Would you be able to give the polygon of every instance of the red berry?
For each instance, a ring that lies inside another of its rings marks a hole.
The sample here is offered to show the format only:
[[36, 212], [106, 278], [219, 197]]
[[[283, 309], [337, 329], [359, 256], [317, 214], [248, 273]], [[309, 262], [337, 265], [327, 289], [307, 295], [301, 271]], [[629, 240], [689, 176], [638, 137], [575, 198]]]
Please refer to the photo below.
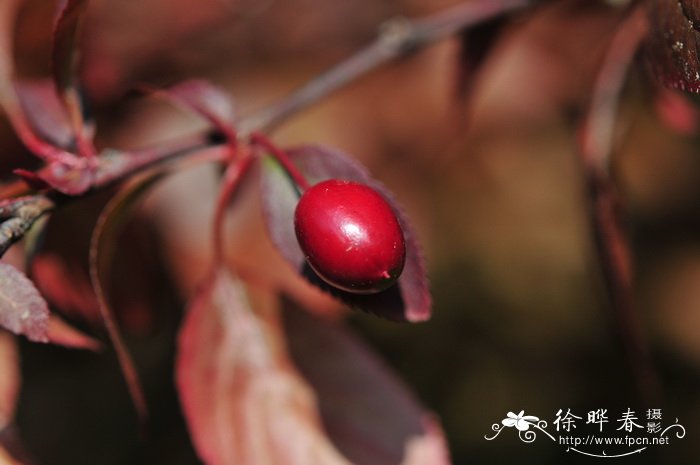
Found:
[[382, 196], [370, 187], [354, 182], [333, 179], [318, 183], [305, 191], [295, 209], [295, 226], [296, 236], [310, 266], [322, 279], [331, 285], [346, 291], [361, 294], [377, 293], [391, 286], [401, 274], [405, 259], [405, 243], [401, 227], [392, 208]]

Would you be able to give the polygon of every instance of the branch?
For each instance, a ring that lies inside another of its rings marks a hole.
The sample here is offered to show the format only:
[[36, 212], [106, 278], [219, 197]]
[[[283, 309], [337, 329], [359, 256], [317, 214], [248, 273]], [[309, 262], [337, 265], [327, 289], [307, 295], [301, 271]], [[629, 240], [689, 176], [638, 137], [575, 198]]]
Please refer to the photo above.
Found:
[[488, 20], [496, 16], [520, 9], [531, 4], [530, 0], [473, 0], [420, 20], [411, 21], [400, 17], [389, 20], [380, 27], [380, 33], [374, 42], [345, 61], [307, 83], [282, 101], [269, 107], [241, 123], [241, 132], [248, 133], [255, 131], [268, 132], [292, 115], [304, 109], [329, 94], [373, 70], [384, 63], [409, 55], [417, 50], [449, 36], [453, 35], [468, 27]]
[[37, 220], [55, 208], [55, 202], [47, 196], [41, 195], [34, 195], [4, 201], [0, 202], [0, 248], [0, 257], [4, 254], [9, 247], [24, 237], [26, 233]]
[[[269, 132], [285, 120], [360, 77], [388, 62], [409, 55], [419, 49], [455, 34], [466, 28], [494, 17], [518, 10], [531, 4], [533, 0], [473, 0], [419, 20], [396, 18], [385, 23], [375, 41], [349, 58], [312, 80], [280, 101], [239, 122], [239, 131], [242, 137], [247, 137], [254, 132]], [[224, 146], [210, 131], [162, 146], [127, 153], [106, 149], [99, 156], [92, 191], [117, 183], [135, 174], [165, 162], [211, 149], [216, 151]], [[7, 225], [7, 235], [3, 229], [9, 219], [0, 224], [0, 257], [11, 244], [20, 239], [38, 217], [64, 203], [80, 197], [57, 197], [51, 193], [32, 196], [37, 205], [52, 205], [31, 221], [27, 219]], [[0, 198], [25, 194], [29, 190], [22, 180], [0, 187]], [[7, 202], [21, 202], [18, 198]], [[211, 159], [220, 159], [214, 153]]]
[[626, 232], [624, 227], [617, 193], [608, 173], [608, 167], [613, 148], [615, 121], [619, 110], [620, 98], [630, 66], [641, 43], [647, 32], [646, 11], [643, 5], [634, 7], [619, 27], [611, 41], [595, 82], [588, 112], [582, 129], [580, 154], [585, 174], [590, 202], [590, 218], [604, 280], [611, 304], [616, 316], [618, 329], [632, 366], [632, 370], [643, 400], [647, 402], [653, 401], [658, 396], [658, 381], [651, 362], [649, 351], [634, 304], [631, 254]]

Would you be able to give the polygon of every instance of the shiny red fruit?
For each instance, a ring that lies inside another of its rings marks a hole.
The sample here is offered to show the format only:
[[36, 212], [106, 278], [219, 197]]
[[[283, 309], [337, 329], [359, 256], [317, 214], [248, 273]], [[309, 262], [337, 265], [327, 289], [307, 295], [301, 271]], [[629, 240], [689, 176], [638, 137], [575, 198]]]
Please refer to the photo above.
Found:
[[364, 294], [379, 292], [391, 286], [401, 274], [405, 259], [405, 243], [402, 230], [394, 211], [384, 198], [372, 188], [355, 182], [333, 179], [318, 183], [304, 192], [295, 210], [295, 226], [296, 236], [310, 266], [328, 284], [349, 292]]

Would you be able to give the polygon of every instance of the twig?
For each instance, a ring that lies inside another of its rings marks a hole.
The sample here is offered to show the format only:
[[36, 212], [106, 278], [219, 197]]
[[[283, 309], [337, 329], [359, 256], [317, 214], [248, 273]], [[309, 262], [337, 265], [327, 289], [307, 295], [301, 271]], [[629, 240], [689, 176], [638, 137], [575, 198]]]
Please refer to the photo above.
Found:
[[643, 5], [635, 6], [619, 27], [611, 41], [595, 82], [589, 109], [583, 128], [580, 153], [585, 173], [590, 199], [590, 217], [604, 279], [612, 307], [615, 313], [619, 332], [628, 355], [636, 382], [640, 389], [643, 402], [650, 402], [657, 398], [659, 389], [657, 377], [651, 363], [649, 351], [638, 315], [635, 311], [632, 281], [632, 263], [628, 239], [623, 226], [617, 193], [608, 173], [608, 165], [612, 150], [615, 122], [618, 113], [620, 96], [626, 80], [627, 73], [641, 42], [647, 33], [646, 12]]
[[248, 133], [255, 131], [270, 131], [290, 116], [309, 106], [330, 93], [344, 86], [386, 62], [408, 55], [421, 48], [458, 32], [472, 25], [477, 24], [502, 14], [519, 9], [533, 2], [526, 0], [473, 0], [420, 20], [413, 21], [403, 18], [396, 18], [385, 22], [374, 42], [345, 61], [310, 81], [286, 98], [241, 123], [241, 132]]
[[[356, 79], [388, 62], [408, 55], [419, 49], [455, 34], [468, 27], [497, 16], [521, 9], [531, 4], [533, 0], [473, 0], [419, 20], [412, 21], [404, 18], [395, 18], [384, 23], [377, 38], [370, 44], [350, 57], [310, 81], [278, 102], [238, 122], [239, 137], [244, 138], [255, 132], [269, 132], [275, 129], [279, 124], [325, 97], [347, 85]], [[146, 155], [140, 152], [133, 154], [130, 171], [125, 177], [135, 171], [140, 171], [156, 164], [203, 148], [210, 136], [208, 133], [195, 138], [189, 146], [187, 141], [174, 143], [178, 152], [170, 153], [168, 149]], [[121, 180], [122, 176], [114, 175], [110, 182]]]
[[[242, 138], [256, 131], [269, 132], [285, 120], [370, 71], [392, 60], [406, 56], [419, 49], [457, 33], [466, 28], [499, 15], [515, 11], [531, 4], [533, 0], [473, 0], [416, 21], [403, 18], [388, 21], [381, 29], [377, 39], [359, 52], [309, 82], [280, 101], [239, 122], [238, 127]], [[100, 189], [164, 162], [204, 150], [221, 146], [209, 131], [197, 136], [156, 148], [125, 153], [105, 149], [98, 157], [99, 162], [92, 190]], [[21, 195], [27, 192], [27, 187], [21, 187], [17, 182], [0, 187], [0, 195]], [[24, 231], [15, 230], [10, 243], [0, 236], [0, 256], [13, 243], [23, 237]], [[48, 202], [53, 202], [51, 194], [38, 194], [36, 198], [43, 198]], [[61, 204], [78, 197], [61, 198]]]
[[42, 195], [34, 195], [0, 202], [0, 245], [0, 256], [4, 254], [9, 247], [21, 239], [37, 220], [55, 208], [55, 202], [49, 197]]

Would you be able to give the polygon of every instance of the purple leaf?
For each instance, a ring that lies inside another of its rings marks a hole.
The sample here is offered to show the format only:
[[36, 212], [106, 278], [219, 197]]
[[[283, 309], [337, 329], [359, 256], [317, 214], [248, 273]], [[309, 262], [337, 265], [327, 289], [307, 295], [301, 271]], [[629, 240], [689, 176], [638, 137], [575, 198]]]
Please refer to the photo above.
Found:
[[68, 348], [89, 350], [94, 351], [98, 351], [101, 347], [100, 342], [93, 338], [86, 335], [61, 319], [57, 315], [52, 314], [49, 321], [48, 331], [47, 335], [50, 343]]
[[24, 274], [11, 265], [4, 263], [0, 263], [0, 326], [16, 334], [23, 334], [29, 339], [36, 342], [48, 342], [49, 309], [47, 304], [34, 285]]
[[695, 0], [648, 0], [648, 4], [650, 27], [650, 32], [647, 45], [647, 56], [651, 69], [660, 81], [667, 86], [694, 93], [700, 92], [700, 59], [698, 55], [700, 48], [700, 4]]
[[331, 178], [346, 179], [366, 184], [384, 195], [396, 213], [403, 230], [406, 242], [406, 261], [402, 275], [394, 286], [380, 293], [368, 295], [358, 295], [342, 291], [326, 284], [311, 271], [297, 242], [294, 230], [294, 212], [298, 199], [298, 192], [280, 165], [270, 157], [263, 157], [261, 187], [264, 214], [268, 231], [273, 242], [287, 261], [313, 284], [335, 296], [350, 306], [391, 320], [416, 322], [427, 320], [431, 313], [431, 300], [423, 257], [418, 243], [405, 215], [385, 187], [370, 177], [365, 168], [338, 150], [317, 146], [301, 146], [287, 151], [290, 158], [312, 184]]
[[316, 392], [324, 426], [335, 446], [355, 465], [442, 465], [450, 463], [445, 439], [436, 420], [420, 406], [403, 385], [366, 347], [339, 324], [325, 321], [302, 310], [288, 306], [283, 313], [283, 317], [290, 353], [297, 367]]
[[73, 151], [75, 142], [72, 128], [65, 109], [57, 95], [55, 85], [49, 80], [18, 82], [15, 87], [21, 105], [32, 127], [38, 136], [57, 147]]
[[231, 98], [221, 89], [206, 80], [189, 80], [176, 85], [168, 89], [145, 89], [155, 95], [165, 99], [177, 106], [197, 114], [205, 119], [230, 140], [235, 140], [235, 135], [233, 131], [233, 124], [235, 113]]
[[91, 188], [95, 177], [95, 172], [88, 159], [76, 159], [69, 163], [65, 163], [58, 161], [51, 162], [35, 174], [38, 178], [54, 189], [64, 194], [71, 196], [76, 196], [84, 193]]
[[270, 299], [258, 299], [255, 310], [251, 305], [254, 295], [248, 296], [241, 283], [226, 269], [216, 269], [192, 301], [179, 335], [176, 368], [177, 387], [185, 416], [195, 448], [203, 462], [210, 465], [247, 464], [325, 465], [350, 465], [331, 444], [321, 426], [314, 395], [288, 359], [276, 308], [269, 308]]
[[6, 428], [13, 421], [20, 389], [21, 379], [19, 353], [16, 338], [12, 335], [4, 331], [0, 332], [0, 372], [2, 375], [0, 378], [0, 431]]
[[0, 465], [22, 465], [26, 463], [26, 462], [16, 460], [14, 456], [7, 451], [4, 447], [0, 447]]
[[52, 306], [64, 314], [80, 320], [92, 323], [101, 322], [97, 300], [87, 274], [75, 263], [69, 264], [57, 255], [44, 253], [35, 256], [31, 261], [31, 276], [40, 292]]
[[47, 162], [58, 161], [68, 163], [75, 158], [72, 154], [56, 147], [44, 140], [32, 123], [31, 119], [26, 115], [16, 89], [14, 75], [13, 44], [14, 26], [17, 6], [19, 2], [13, 0], [0, 2], [0, 103], [18, 137], [31, 152]]
[[26, 446], [20, 437], [18, 429], [15, 425], [11, 424], [0, 431], [0, 465], [36, 465], [36, 461], [28, 451]]
[[53, 76], [56, 88], [68, 112], [70, 122], [73, 132], [76, 136], [77, 152], [84, 156], [90, 156], [96, 154], [92, 142], [94, 131], [94, 125], [86, 120], [82, 96], [77, 74], [79, 52], [78, 47], [78, 41], [88, 1], [84, 0], [66, 0], [63, 4], [55, 24], [53, 34], [52, 65]]
[[67, 89], [76, 87], [75, 77], [77, 64], [77, 42], [88, 0], [69, 0], [63, 2], [63, 4], [54, 26], [53, 37], [52, 60], [52, 68], [53, 76], [57, 89], [62, 92]]
[[105, 207], [97, 221], [90, 243], [89, 263], [91, 283], [95, 292], [99, 309], [110, 338], [113, 344], [132, 399], [141, 418], [145, 418], [147, 414], [147, 409], [140, 381], [132, 359], [125, 344], [108, 300], [109, 298], [102, 283], [107, 281], [112, 259], [117, 249], [117, 235], [133, 210], [137, 201], [164, 176], [161, 171], [151, 175], [140, 178], [122, 188], [110, 201]]
[[23, 169], [13, 169], [13, 173], [19, 177], [31, 188], [38, 191], [46, 189], [50, 187], [46, 182], [42, 180], [40, 176], [34, 172]]

